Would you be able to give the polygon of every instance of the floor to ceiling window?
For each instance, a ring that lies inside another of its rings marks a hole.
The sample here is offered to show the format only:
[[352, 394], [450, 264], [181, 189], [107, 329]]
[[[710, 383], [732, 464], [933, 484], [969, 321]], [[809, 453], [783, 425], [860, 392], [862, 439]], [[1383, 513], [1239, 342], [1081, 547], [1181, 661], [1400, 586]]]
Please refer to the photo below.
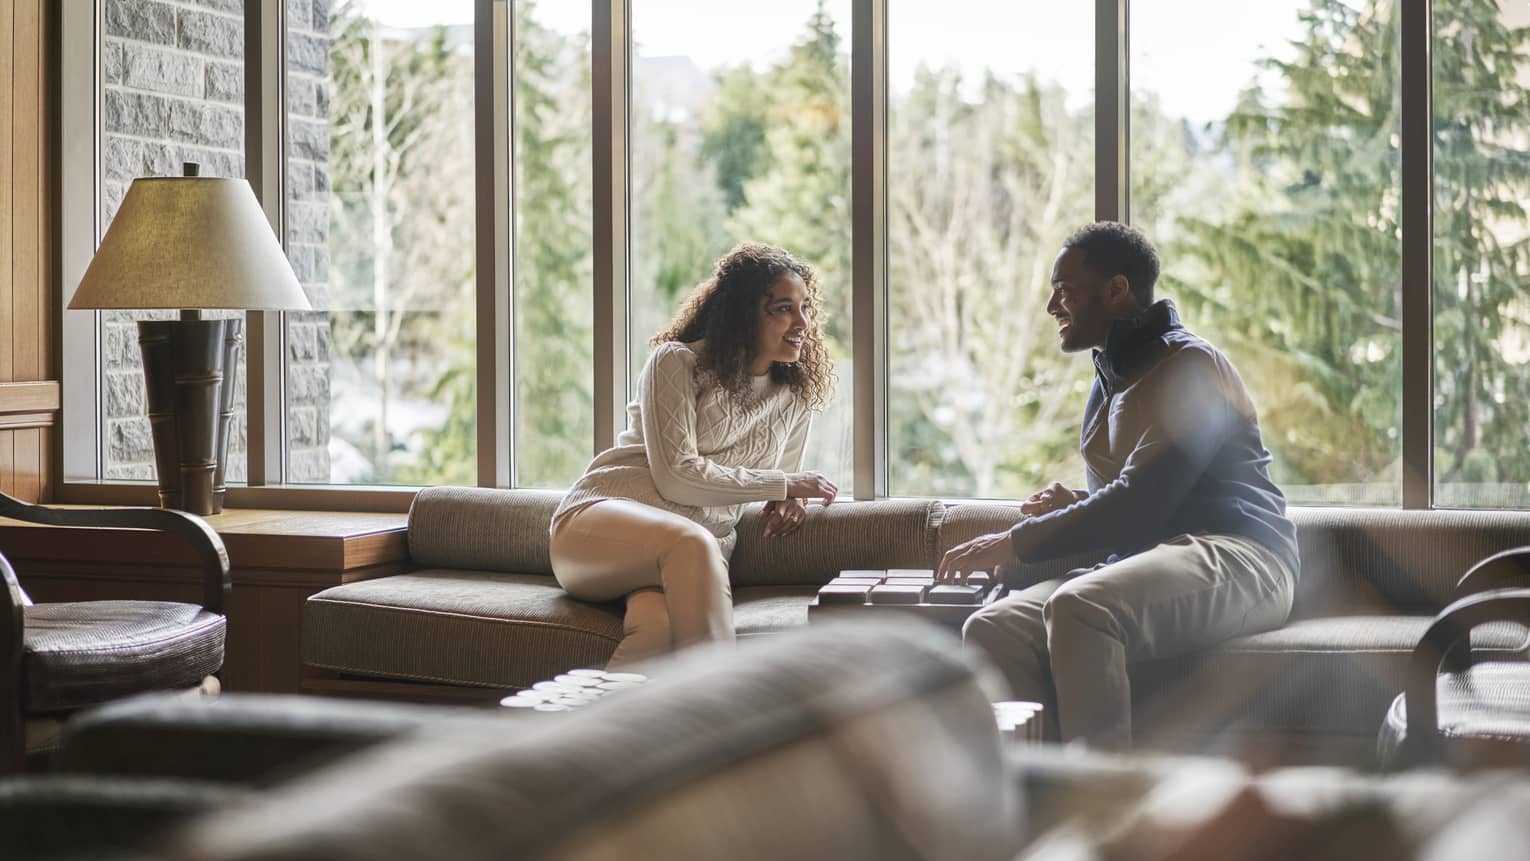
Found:
[[1250, 6], [1229, 19], [1210, 1], [1143, 0], [1132, 4], [1130, 218], [1156, 241], [1163, 259], [1161, 293], [1175, 300], [1188, 326], [1223, 349], [1240, 369], [1258, 408], [1265, 443], [1273, 455], [1272, 475], [1293, 502], [1396, 504], [1400, 497], [1401, 338], [1398, 5], [1394, 0], [1354, 3], [1287, 0]]

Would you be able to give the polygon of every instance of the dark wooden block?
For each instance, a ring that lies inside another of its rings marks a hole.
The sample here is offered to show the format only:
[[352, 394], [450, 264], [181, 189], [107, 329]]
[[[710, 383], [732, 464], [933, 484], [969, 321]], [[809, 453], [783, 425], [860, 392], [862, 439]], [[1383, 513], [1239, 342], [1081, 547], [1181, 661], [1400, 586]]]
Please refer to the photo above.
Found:
[[870, 591], [870, 601], [874, 604], [918, 604], [923, 602], [927, 586], [921, 585], [893, 584], [883, 584], [873, 587]]
[[869, 594], [874, 587], [869, 584], [835, 584], [831, 583], [820, 588], [818, 592], [818, 601], [820, 605], [837, 604], [864, 604], [868, 599]]
[[934, 586], [928, 590], [926, 599], [930, 604], [957, 605], [975, 605], [982, 604], [987, 596], [988, 588], [985, 584], [970, 584], [943, 583]]

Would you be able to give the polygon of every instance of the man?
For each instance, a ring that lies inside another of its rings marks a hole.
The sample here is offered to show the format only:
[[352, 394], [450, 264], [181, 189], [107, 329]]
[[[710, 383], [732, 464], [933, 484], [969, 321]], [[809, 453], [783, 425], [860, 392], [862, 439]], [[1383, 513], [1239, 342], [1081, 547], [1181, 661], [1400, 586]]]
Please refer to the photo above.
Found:
[[1092, 350], [1097, 375], [1085, 409], [1079, 444], [1087, 469], [1087, 491], [1071, 490], [1057, 482], [1026, 500], [1014, 528], [968, 541], [945, 554], [937, 575], [946, 580], [1007, 563], [1044, 561], [1092, 549], [1110, 554], [1104, 564], [1029, 586], [970, 617], [963, 638], [986, 649], [1008, 678], [1015, 697], [1049, 704], [1062, 738], [1120, 750], [1131, 747], [1129, 664], [1182, 654], [1226, 639], [1280, 626], [1289, 615], [1299, 563], [1294, 526], [1285, 516], [1285, 499], [1271, 479], [1253, 405], [1237, 371], [1219, 350], [1184, 329], [1170, 300], [1152, 300], [1159, 266], [1155, 250], [1141, 232], [1115, 222], [1085, 226], [1067, 240], [1054, 263], [1047, 313], [1056, 319], [1063, 352]]

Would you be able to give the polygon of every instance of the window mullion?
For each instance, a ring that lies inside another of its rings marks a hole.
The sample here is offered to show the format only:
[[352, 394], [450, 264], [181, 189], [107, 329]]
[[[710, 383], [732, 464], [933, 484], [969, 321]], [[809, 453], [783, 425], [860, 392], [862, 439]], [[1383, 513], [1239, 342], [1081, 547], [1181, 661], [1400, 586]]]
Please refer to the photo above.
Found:
[[1404, 0], [1401, 6], [1401, 139], [1401, 192], [1402, 298], [1402, 496], [1404, 508], [1430, 508], [1433, 494], [1433, 330], [1432, 285], [1433, 214], [1431, 12], [1431, 0]]
[[[245, 168], [247, 177], [279, 241], [286, 248], [285, 212], [286, 190], [285, 151], [286, 129], [286, 4], [280, 0], [251, 0], [245, 8]], [[282, 315], [279, 311], [246, 311], [247, 435], [247, 485], [254, 486], [282, 483], [284, 438], [283, 421]]]
[[854, 491], [857, 499], [871, 499], [888, 495], [887, 426], [887, 198], [888, 116], [887, 79], [887, 0], [855, 0], [852, 10], [851, 34], [852, 164], [852, 269], [853, 441]]
[[628, 143], [630, 91], [628, 53], [631, 41], [627, 0], [592, 0], [593, 157], [594, 315], [594, 453], [613, 446], [617, 434], [625, 427], [624, 408], [628, 393], [628, 259], [629, 203], [628, 188], [629, 160]]
[[100, 230], [100, 122], [104, 85], [102, 57], [102, 0], [92, 3], [59, 3], [61, 37], [59, 96], [60, 100], [60, 288], [57, 309], [61, 323], [62, 439], [59, 455], [63, 481], [98, 480], [103, 476], [101, 376], [102, 363], [99, 312], [66, 310], [94, 254]]
[[475, 0], [475, 157], [485, 181], [476, 182], [476, 272], [477, 474], [480, 487], [510, 487], [514, 482], [513, 395], [510, 383], [514, 376], [513, 240], [510, 228], [513, 173], [511, 144], [512, 106], [509, 74], [513, 45], [510, 0]]
[[1128, 0], [1096, 0], [1095, 103], [1095, 214], [1096, 220], [1127, 221], [1129, 217], [1129, 32]]

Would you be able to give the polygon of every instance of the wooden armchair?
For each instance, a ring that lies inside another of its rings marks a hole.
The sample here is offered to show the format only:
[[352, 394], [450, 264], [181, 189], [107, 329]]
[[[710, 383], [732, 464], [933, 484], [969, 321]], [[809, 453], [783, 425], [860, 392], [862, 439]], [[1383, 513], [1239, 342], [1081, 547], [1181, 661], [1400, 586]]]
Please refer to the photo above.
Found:
[[32, 505], [0, 493], [0, 517], [43, 525], [157, 530], [193, 548], [204, 576], [201, 605], [155, 601], [93, 601], [33, 604], [0, 546], [0, 688], [9, 697], [0, 721], [0, 772], [21, 770], [28, 756], [45, 754], [56, 744], [58, 727], [67, 713], [141, 691], [171, 689], [218, 690], [215, 674], [222, 666], [226, 623], [223, 610], [230, 585], [228, 557], [220, 537], [200, 518], [182, 512], [158, 508], [74, 509]]
[[1530, 767], [1530, 660], [1473, 661], [1470, 632], [1478, 626], [1495, 623], [1514, 623], [1530, 626], [1530, 546], [1497, 553], [1476, 565], [1458, 582], [1455, 601], [1438, 614], [1417, 646], [1410, 662], [1405, 691], [1394, 700], [1378, 737], [1378, 755], [1384, 768], [1397, 769], [1429, 764], [1444, 764], [1464, 770], [1507, 766]]

